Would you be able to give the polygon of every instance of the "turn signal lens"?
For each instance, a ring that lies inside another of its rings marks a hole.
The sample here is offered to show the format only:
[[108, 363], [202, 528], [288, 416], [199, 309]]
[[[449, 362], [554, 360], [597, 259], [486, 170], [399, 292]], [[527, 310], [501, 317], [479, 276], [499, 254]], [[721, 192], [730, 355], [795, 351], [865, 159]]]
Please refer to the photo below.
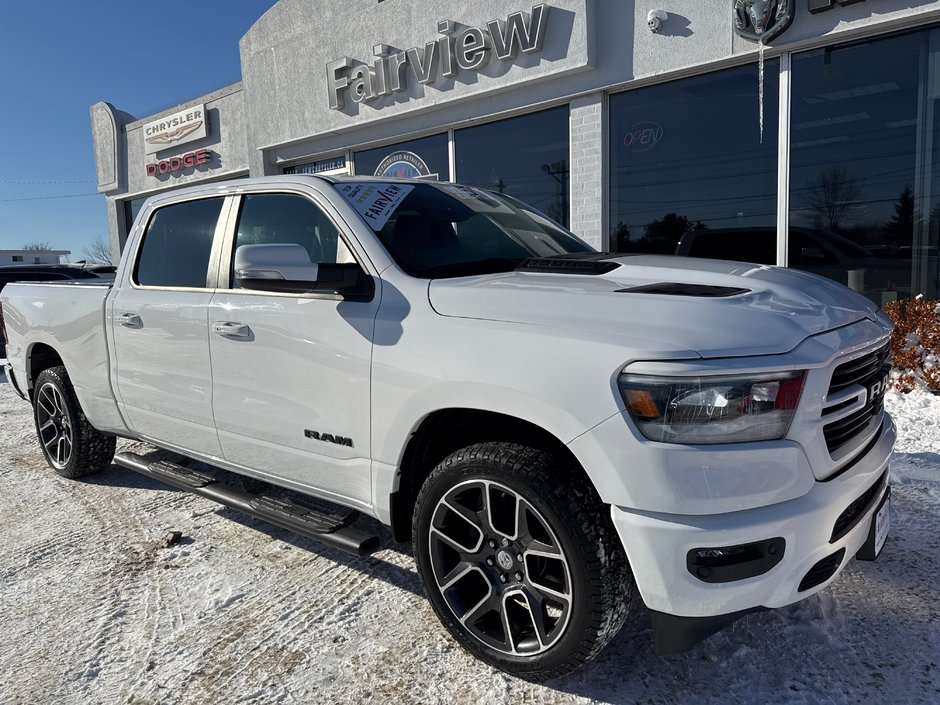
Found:
[[624, 390], [625, 400], [630, 408], [631, 414], [635, 417], [646, 419], [654, 419], [660, 416], [661, 414], [649, 392], [644, 390], [632, 389]]

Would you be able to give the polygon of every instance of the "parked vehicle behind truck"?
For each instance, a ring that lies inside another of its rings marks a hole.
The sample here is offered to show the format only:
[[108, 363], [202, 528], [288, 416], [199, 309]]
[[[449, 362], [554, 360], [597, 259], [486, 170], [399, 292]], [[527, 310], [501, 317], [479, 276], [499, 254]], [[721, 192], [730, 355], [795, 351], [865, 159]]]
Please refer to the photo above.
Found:
[[454, 184], [390, 179], [283, 176], [188, 188], [148, 199], [133, 226], [114, 285], [13, 284], [2, 293], [9, 344], [8, 378], [34, 408], [39, 444], [53, 470], [79, 478], [111, 464], [117, 436], [140, 439], [199, 461], [269, 483], [250, 492], [180, 463], [119, 452], [117, 463], [349, 551], [367, 555], [380, 543], [344, 512], [328, 512], [266, 490], [271, 484], [379, 519], [400, 541], [411, 541], [427, 597], [446, 628], [471, 653], [508, 673], [539, 680], [569, 672], [597, 654], [631, 614], [646, 608], [652, 616], [654, 644], [662, 652], [682, 651], [745, 613], [794, 603], [826, 587], [853, 557], [875, 559], [887, 536], [892, 421], [883, 409], [891, 324], [873, 304], [843, 286], [803, 272], [734, 262], [600, 253], [529, 206], [493, 193]]

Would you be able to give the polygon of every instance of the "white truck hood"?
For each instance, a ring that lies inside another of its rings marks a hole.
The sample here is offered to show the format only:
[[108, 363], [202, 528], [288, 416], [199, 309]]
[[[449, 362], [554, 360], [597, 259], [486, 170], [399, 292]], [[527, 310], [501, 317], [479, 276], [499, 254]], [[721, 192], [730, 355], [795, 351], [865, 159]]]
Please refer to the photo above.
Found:
[[[787, 353], [809, 336], [866, 319], [879, 320], [878, 309], [864, 297], [835, 282], [795, 270], [734, 262], [665, 256], [610, 256], [602, 260], [620, 265], [603, 274], [560, 273], [517, 270], [512, 272], [430, 281], [429, 297], [432, 307], [441, 315], [552, 327], [628, 338], [631, 347], [657, 354], [669, 349], [671, 358], [684, 349], [693, 357], [732, 357]], [[671, 285], [648, 291], [628, 291], [660, 284]]]

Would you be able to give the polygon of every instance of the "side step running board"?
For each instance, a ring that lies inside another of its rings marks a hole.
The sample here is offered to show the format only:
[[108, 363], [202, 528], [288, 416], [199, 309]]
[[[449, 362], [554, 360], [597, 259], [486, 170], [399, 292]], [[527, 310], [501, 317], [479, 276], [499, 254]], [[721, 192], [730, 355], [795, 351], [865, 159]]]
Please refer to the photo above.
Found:
[[358, 556], [367, 556], [379, 549], [380, 537], [368, 533], [351, 525], [359, 513], [353, 512], [342, 519], [319, 512], [299, 504], [272, 497], [249, 493], [221, 483], [214, 477], [165, 460], [151, 461], [137, 453], [123, 452], [116, 455], [114, 460], [116, 464], [170, 485], [196, 494], [296, 533]]

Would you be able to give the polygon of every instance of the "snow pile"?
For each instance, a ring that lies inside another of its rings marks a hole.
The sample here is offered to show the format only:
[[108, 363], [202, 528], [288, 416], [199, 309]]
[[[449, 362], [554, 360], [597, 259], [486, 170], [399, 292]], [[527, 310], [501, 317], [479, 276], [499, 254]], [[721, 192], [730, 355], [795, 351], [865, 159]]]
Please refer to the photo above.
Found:
[[885, 398], [886, 409], [893, 418], [899, 430], [899, 434], [896, 452], [901, 453], [927, 452], [940, 453], [940, 397], [920, 387], [908, 393], [889, 392]]
[[851, 562], [835, 582], [820, 593], [787, 608], [748, 616], [684, 654], [662, 658], [651, 651], [649, 628], [624, 629], [595, 661], [568, 677], [541, 686], [514, 679], [474, 660], [443, 631], [423, 596], [409, 547], [394, 544], [382, 529], [383, 549], [373, 558], [354, 558], [116, 467], [83, 482], [65, 481], [46, 467], [35, 441], [29, 405], [18, 399], [0, 375], [0, 626], [0, 705], [96, 705], [100, 703], [191, 705], [206, 703], [410, 703], [458, 705], [481, 703], [601, 704], [818, 703], [936, 703], [940, 695], [940, 398], [918, 389], [908, 394], [888, 393], [885, 404], [899, 426], [898, 450], [892, 459], [892, 534], [876, 563]]

